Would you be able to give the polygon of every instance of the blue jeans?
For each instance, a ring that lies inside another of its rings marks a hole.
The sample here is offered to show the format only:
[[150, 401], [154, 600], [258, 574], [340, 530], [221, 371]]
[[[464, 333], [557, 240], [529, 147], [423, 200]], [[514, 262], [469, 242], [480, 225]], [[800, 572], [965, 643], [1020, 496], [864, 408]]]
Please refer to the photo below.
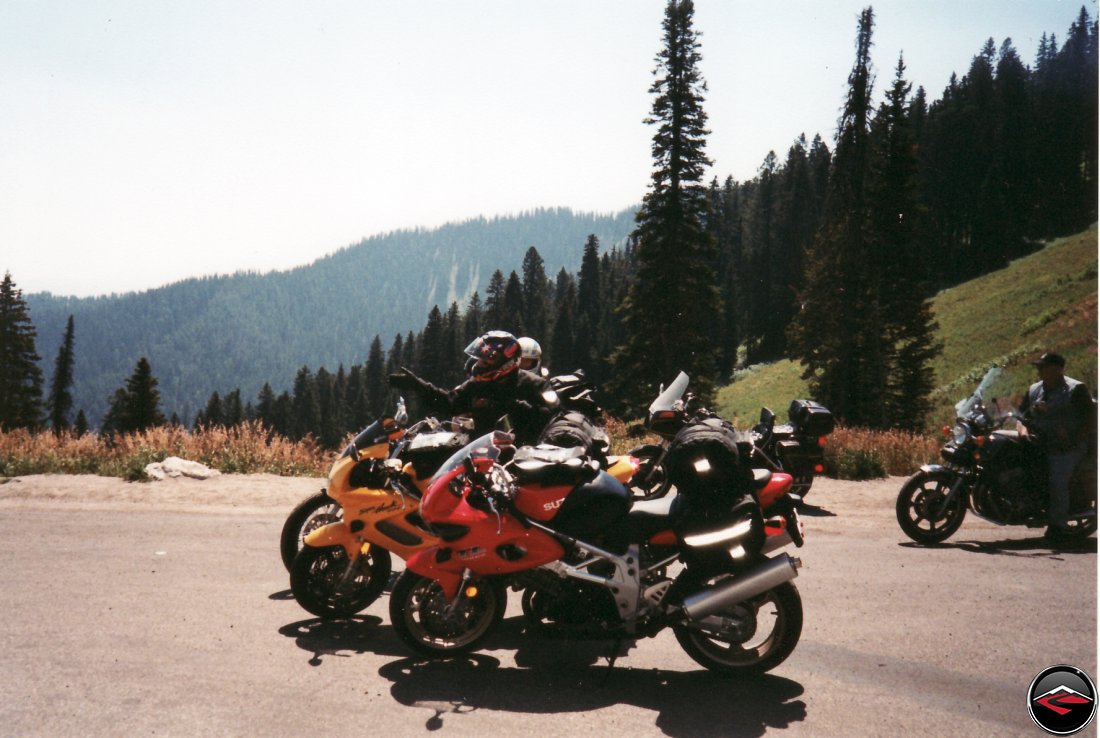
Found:
[[1048, 514], [1048, 520], [1052, 526], [1065, 527], [1070, 512], [1069, 507], [1070, 496], [1069, 483], [1078, 464], [1084, 457], [1087, 451], [1086, 447], [1082, 445], [1068, 451], [1048, 452], [1047, 456], [1048, 466], [1048, 488], [1050, 499]]

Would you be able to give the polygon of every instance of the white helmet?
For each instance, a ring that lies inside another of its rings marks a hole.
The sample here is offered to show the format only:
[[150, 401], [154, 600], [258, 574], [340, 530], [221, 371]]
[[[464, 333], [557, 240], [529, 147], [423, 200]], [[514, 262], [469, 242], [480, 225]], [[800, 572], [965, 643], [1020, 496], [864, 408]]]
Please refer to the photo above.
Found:
[[537, 372], [540, 366], [542, 353], [540, 344], [534, 339], [529, 337], [522, 337], [518, 339], [520, 347], [520, 368], [524, 369], [528, 371]]

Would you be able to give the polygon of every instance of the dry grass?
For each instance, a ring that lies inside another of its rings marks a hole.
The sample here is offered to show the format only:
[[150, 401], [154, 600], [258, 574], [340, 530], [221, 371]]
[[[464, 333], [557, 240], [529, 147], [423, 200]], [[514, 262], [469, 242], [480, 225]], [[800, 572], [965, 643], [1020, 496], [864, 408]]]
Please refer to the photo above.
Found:
[[227, 473], [268, 473], [286, 476], [324, 476], [331, 460], [312, 438], [296, 443], [269, 432], [257, 421], [230, 428], [216, 427], [194, 432], [178, 427], [164, 426], [140, 432], [109, 437], [92, 434], [77, 436], [67, 433], [56, 436], [51, 432], [31, 432], [20, 430], [0, 433], [0, 477], [45, 473], [93, 474], [143, 480], [145, 466], [173, 455], [192, 460]]
[[938, 459], [942, 441], [934, 437], [902, 431], [876, 431], [860, 428], [838, 427], [828, 438], [825, 453], [826, 475], [842, 479], [864, 479], [879, 478], [889, 475], [910, 475], [922, 464]]
[[[58, 437], [51, 433], [20, 430], [0, 433], [0, 478], [44, 473], [93, 474], [137, 480], [145, 479], [144, 466], [173, 455], [199, 462], [226, 473], [268, 473], [283, 476], [325, 476], [333, 457], [310, 438], [296, 443], [267, 431], [259, 422], [253, 422], [231, 428], [216, 427], [194, 432], [178, 427], [159, 427], [142, 432], [111, 437], [88, 434], [80, 437], [65, 433]], [[909, 475], [923, 463], [937, 459], [941, 440], [903, 432], [880, 432], [840, 427], [829, 438], [826, 450], [826, 475], [843, 479], [867, 479], [892, 475]], [[638, 429], [616, 419], [608, 419], [606, 427], [612, 442], [612, 453], [623, 453], [640, 443], [661, 443], [659, 436], [638, 433]]]

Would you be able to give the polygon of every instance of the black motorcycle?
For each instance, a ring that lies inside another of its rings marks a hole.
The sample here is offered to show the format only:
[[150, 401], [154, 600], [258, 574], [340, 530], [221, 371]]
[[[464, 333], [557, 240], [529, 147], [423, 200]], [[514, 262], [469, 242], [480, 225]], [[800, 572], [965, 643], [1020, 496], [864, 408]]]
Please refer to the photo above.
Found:
[[810, 488], [816, 475], [824, 472], [824, 452], [827, 436], [833, 431], [835, 424], [833, 416], [827, 408], [813, 401], [796, 398], [788, 407], [788, 423], [776, 425], [776, 415], [768, 408], [762, 408], [759, 423], [750, 430], [753, 439], [756, 457], [763, 460], [765, 466], [774, 471], [783, 471], [792, 475], [793, 479], [792, 493], [804, 499]]
[[[957, 420], [941, 453], [944, 464], [927, 464], [905, 482], [897, 498], [896, 515], [900, 526], [907, 536], [918, 543], [931, 544], [945, 540], [960, 528], [968, 509], [986, 520], [1001, 525], [1046, 526], [1049, 499], [1045, 453], [1039, 445], [1016, 431], [1001, 429], [1008, 421], [1018, 421], [1027, 426], [1028, 417], [999, 411], [995, 400], [987, 407], [982, 398], [1004, 373], [1000, 368], [992, 368], [972, 395], [956, 405]], [[1084, 538], [1096, 531], [1096, 456], [1095, 446], [1079, 466], [1070, 484], [1070, 519], [1068, 523], [1072, 537]]]
[[[788, 409], [789, 423], [776, 425], [776, 414], [767, 408], [762, 408], [759, 422], [749, 433], [753, 446], [750, 463], [753, 467], [788, 473], [793, 477], [792, 494], [801, 501], [812, 485], [814, 476], [822, 472], [826, 438], [834, 428], [834, 418], [828, 409], [814, 401], [798, 399], [792, 401]], [[630, 450], [629, 454], [639, 459], [641, 465], [630, 486], [636, 500], [657, 499], [667, 494], [671, 486], [664, 468], [669, 442], [683, 426], [688, 418], [697, 414], [710, 415], [693, 394], [685, 392], [688, 379], [682, 372], [649, 407], [645, 424], [646, 429], [665, 440], [660, 444], [642, 444]]]

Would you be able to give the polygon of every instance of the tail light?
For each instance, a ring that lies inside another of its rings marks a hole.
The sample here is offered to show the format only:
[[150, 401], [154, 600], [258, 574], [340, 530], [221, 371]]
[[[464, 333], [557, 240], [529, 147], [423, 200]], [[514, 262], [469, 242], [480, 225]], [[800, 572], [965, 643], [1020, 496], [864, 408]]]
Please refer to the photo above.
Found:
[[817, 442], [818, 446], [822, 448], [826, 446], [827, 441], [827, 437], [825, 436], [819, 436]]

